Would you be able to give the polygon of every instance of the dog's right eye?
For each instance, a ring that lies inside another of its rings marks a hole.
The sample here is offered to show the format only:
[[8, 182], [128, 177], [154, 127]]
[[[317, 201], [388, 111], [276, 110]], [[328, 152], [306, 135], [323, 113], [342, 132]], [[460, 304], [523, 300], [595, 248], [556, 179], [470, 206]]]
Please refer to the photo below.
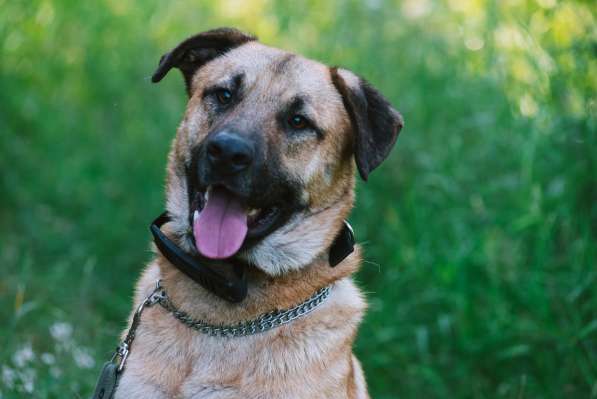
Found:
[[288, 119], [288, 122], [290, 126], [294, 129], [301, 130], [306, 129], [309, 125], [309, 123], [306, 118], [302, 116], [297, 114], [298, 115], [294, 115]]
[[232, 94], [230, 90], [226, 89], [220, 89], [215, 92], [215, 95], [218, 101], [221, 105], [228, 105], [232, 100]]

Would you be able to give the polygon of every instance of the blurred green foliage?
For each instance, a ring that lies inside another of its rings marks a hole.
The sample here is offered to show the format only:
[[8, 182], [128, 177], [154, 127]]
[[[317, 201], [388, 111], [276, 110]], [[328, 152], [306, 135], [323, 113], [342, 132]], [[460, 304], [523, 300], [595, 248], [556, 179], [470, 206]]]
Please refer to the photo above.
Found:
[[147, 223], [163, 209], [163, 178], [167, 151], [186, 102], [181, 78], [173, 74], [157, 87], [148, 81], [160, 55], [189, 34], [227, 24], [255, 33], [266, 43], [352, 69], [378, 86], [405, 116], [405, 128], [389, 161], [358, 187], [358, 201], [352, 219], [367, 256], [358, 278], [371, 304], [356, 345], [374, 398], [550, 398], [597, 397], [597, 139], [596, 135], [597, 49], [596, 9], [594, 1], [510, 0], [299, 1], [233, 0], [195, 2], [123, 1], [0, 1], [0, 343], [0, 398], [88, 397], [100, 364], [112, 351], [130, 309], [133, 284], [149, 255]]

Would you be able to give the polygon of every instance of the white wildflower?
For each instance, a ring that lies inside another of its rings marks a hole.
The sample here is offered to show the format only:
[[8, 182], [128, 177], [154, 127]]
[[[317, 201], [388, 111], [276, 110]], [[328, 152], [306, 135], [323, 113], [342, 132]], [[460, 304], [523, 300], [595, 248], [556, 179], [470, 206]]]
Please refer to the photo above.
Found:
[[16, 377], [16, 372], [11, 368], [7, 366], [3, 365], [2, 368], [1, 376], [2, 382], [5, 387], [11, 390], [14, 386], [15, 381]]
[[22, 386], [23, 390], [28, 393], [32, 393], [34, 389], [34, 382], [31, 380], [25, 380], [27, 381], [23, 381]]
[[47, 365], [53, 365], [55, 362], [55, 357], [53, 354], [49, 353], [43, 353], [40, 357], [42, 362]]
[[57, 379], [58, 378], [62, 376], [62, 371], [59, 367], [55, 367], [55, 366], [50, 368], [50, 374], [52, 377]]
[[12, 357], [13, 362], [16, 366], [20, 368], [24, 367], [27, 363], [35, 359], [35, 355], [29, 342], [22, 347], [15, 352]]
[[35, 382], [36, 374], [35, 370], [31, 368], [28, 368], [19, 373], [19, 376], [21, 380], [21, 388], [24, 392], [28, 393], [32, 393], [34, 390], [34, 386]]
[[55, 340], [60, 342], [64, 342], [68, 341], [71, 337], [73, 329], [72, 325], [68, 323], [64, 322], [57, 322], [51, 325], [49, 330], [51, 335]]
[[73, 357], [76, 363], [79, 367], [88, 369], [95, 366], [95, 362], [88, 349], [80, 347], [78, 347], [73, 350]]

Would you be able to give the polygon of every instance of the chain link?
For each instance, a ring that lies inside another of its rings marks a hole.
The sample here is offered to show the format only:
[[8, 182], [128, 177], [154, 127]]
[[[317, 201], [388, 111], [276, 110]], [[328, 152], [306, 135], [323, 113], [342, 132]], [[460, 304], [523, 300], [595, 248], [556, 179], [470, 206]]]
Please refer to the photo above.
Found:
[[154, 294], [156, 298], [156, 302], [169, 312], [177, 319], [188, 327], [201, 333], [212, 336], [229, 337], [239, 337], [252, 335], [268, 331], [272, 329], [288, 323], [312, 311], [326, 300], [330, 293], [330, 286], [326, 286], [318, 291], [305, 301], [291, 308], [284, 310], [276, 310], [262, 315], [255, 319], [239, 323], [235, 325], [221, 325], [211, 324], [205, 321], [193, 319], [190, 315], [176, 308], [163, 288]]

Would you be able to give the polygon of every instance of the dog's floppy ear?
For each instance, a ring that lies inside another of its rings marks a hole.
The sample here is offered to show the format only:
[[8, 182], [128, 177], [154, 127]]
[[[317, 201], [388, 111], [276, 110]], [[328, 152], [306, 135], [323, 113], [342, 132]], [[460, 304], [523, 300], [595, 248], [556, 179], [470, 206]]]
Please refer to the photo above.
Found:
[[152, 82], [157, 83], [173, 68], [177, 68], [182, 72], [186, 85], [187, 93], [191, 96], [191, 89], [192, 78], [197, 69], [209, 61], [228, 51], [245, 43], [256, 40], [256, 37], [244, 33], [234, 28], [219, 28], [197, 34], [185, 40], [172, 50], [161, 57], [158, 67], [152, 76]]
[[382, 95], [365, 80], [344, 69], [334, 68], [330, 68], [332, 82], [341, 95], [345, 107], [349, 115], [354, 132], [353, 147], [356, 164], [361, 177], [366, 181], [369, 174], [385, 160], [393, 146], [403, 125], [403, 118]]

